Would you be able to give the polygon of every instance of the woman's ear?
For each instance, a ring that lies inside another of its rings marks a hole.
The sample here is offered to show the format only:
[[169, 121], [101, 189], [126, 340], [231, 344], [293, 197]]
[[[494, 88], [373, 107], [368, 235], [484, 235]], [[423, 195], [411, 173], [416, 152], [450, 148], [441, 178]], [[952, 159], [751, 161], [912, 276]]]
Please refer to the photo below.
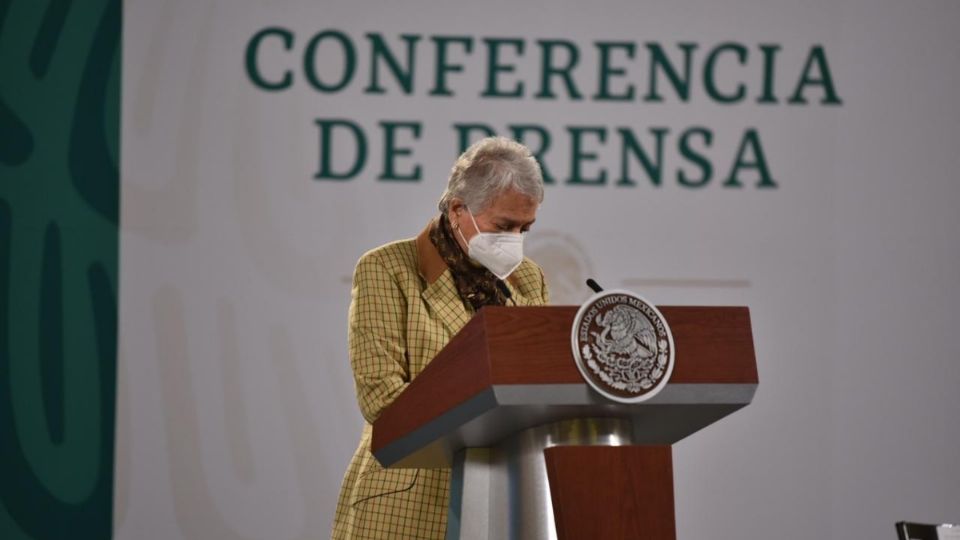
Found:
[[458, 216], [465, 208], [465, 204], [461, 199], [457, 198], [452, 198], [449, 203], [447, 211], [448, 213], [448, 218], [451, 216]]
[[466, 208], [464, 202], [458, 198], [452, 198], [447, 209], [447, 217], [448, 221], [455, 230], [460, 228], [460, 224], [459, 220], [462, 213]]

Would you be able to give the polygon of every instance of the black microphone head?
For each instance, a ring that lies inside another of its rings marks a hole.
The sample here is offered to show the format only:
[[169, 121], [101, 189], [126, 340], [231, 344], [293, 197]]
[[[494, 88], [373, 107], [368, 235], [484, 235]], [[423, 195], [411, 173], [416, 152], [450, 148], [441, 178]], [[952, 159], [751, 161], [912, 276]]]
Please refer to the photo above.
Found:
[[599, 293], [603, 291], [603, 289], [594, 279], [590, 278], [589, 277], [586, 281], [587, 286], [591, 288], [595, 293]]

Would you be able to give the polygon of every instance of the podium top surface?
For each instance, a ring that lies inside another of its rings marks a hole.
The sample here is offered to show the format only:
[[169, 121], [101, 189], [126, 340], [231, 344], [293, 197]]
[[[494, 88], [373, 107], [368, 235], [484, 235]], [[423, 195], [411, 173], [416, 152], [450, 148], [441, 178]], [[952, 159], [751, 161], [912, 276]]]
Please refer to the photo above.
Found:
[[464, 447], [488, 446], [515, 431], [560, 419], [595, 416], [634, 417], [645, 420], [638, 425], [651, 444], [670, 444], [750, 403], [758, 381], [749, 312], [746, 307], [659, 306], [673, 333], [676, 353], [674, 370], [666, 387], [655, 398], [641, 404], [622, 404], [605, 399], [587, 386], [573, 360], [570, 335], [578, 306], [538, 307], [487, 307], [477, 313], [397, 399], [375, 421], [371, 451], [386, 466], [448, 467], [454, 453]]

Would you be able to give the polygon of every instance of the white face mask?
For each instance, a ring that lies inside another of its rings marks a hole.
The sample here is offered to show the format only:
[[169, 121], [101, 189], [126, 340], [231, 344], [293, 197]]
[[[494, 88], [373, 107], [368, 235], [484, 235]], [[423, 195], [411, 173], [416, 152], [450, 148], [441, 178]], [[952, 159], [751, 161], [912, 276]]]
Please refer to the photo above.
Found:
[[468, 242], [458, 228], [459, 233], [468, 247], [468, 256], [485, 267], [501, 280], [506, 279], [523, 261], [523, 235], [519, 233], [495, 233], [481, 232], [471, 212], [467, 209], [469, 215], [475, 227], [478, 232]]

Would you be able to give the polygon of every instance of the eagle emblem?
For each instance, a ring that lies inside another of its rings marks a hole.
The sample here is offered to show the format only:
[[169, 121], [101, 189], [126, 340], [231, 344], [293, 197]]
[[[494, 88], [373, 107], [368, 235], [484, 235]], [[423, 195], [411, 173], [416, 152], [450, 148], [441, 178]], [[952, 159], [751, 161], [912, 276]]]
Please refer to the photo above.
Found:
[[616, 401], [637, 402], [651, 398], [666, 384], [673, 367], [674, 353], [672, 336], [666, 321], [657, 309], [638, 295], [625, 291], [603, 291], [590, 299], [581, 307], [575, 319], [572, 334], [574, 358], [586, 381], [600, 393]]

